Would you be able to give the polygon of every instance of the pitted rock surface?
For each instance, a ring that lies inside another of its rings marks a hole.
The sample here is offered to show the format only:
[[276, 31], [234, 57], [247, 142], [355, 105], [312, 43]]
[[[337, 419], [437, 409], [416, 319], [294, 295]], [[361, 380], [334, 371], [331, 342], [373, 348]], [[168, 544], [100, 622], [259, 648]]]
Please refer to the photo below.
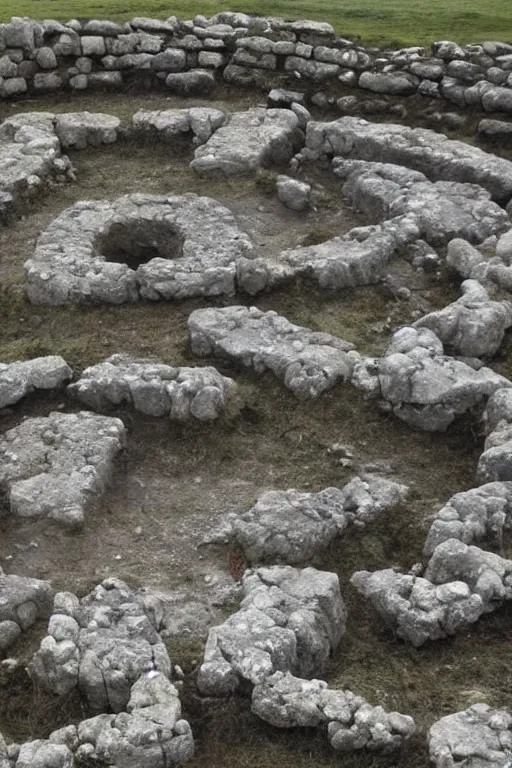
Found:
[[64, 592], [56, 594], [47, 634], [29, 665], [29, 673], [36, 682], [54, 694], [63, 695], [78, 687], [93, 712], [121, 712], [126, 709], [132, 693], [132, 686], [150, 671], [161, 672], [166, 678], [170, 676], [171, 664], [168, 654], [159, 634], [155, 615], [146, 609], [144, 601], [120, 580], [112, 578], [105, 580], [81, 600], [72, 594]]
[[510, 220], [506, 212], [490, 199], [491, 194], [480, 186], [451, 181], [430, 182], [423, 173], [392, 164], [335, 158], [332, 164], [334, 173], [345, 181], [343, 192], [351, 201], [355, 208], [363, 212], [376, 222], [400, 216], [410, 216], [415, 220], [422, 238], [433, 245], [439, 246], [456, 237], [462, 237], [473, 242], [481, 242], [492, 234], [499, 233], [510, 227]]
[[475, 184], [487, 190], [496, 201], [506, 202], [512, 197], [512, 162], [488, 153], [464, 142], [447, 139], [444, 135], [428, 129], [412, 128], [396, 124], [373, 123], [354, 117], [344, 117], [331, 122], [310, 121], [307, 127], [305, 156], [312, 160], [325, 155], [332, 157], [340, 156], [351, 159], [389, 163], [405, 166], [425, 174], [432, 181], [440, 180]]
[[361, 749], [389, 753], [400, 747], [415, 731], [415, 723], [411, 717], [397, 712], [387, 712], [380, 706], [372, 706], [362, 696], [354, 695], [351, 691], [332, 689], [322, 680], [306, 680], [295, 677], [289, 673], [277, 672], [254, 687], [251, 702], [251, 710], [264, 721], [281, 728], [326, 726], [329, 742], [334, 749], [345, 753]]
[[174, 109], [157, 111], [147, 110], [140, 110], [133, 115], [131, 125], [131, 130], [135, 135], [146, 134], [150, 137], [155, 135], [162, 139], [169, 140], [192, 134], [194, 143], [198, 145], [206, 143], [217, 129], [225, 123], [228, 118], [227, 114], [221, 110], [209, 107], [194, 107], [187, 109]]
[[28, 418], [19, 425], [0, 436], [0, 488], [6, 495], [8, 505], [11, 513], [24, 518], [48, 518], [60, 524], [75, 527], [83, 524], [85, 511], [89, 503], [104, 490], [111, 477], [114, 460], [124, 445], [125, 427], [119, 419], [83, 412], [67, 414], [53, 411], [48, 417]]
[[55, 132], [60, 142], [62, 148], [84, 149], [88, 147], [96, 147], [116, 143], [121, 122], [119, 118], [112, 115], [97, 113], [91, 113], [87, 111], [58, 114], [54, 116], [55, 125]]
[[465, 280], [461, 287], [463, 294], [460, 299], [440, 310], [428, 314], [416, 321], [413, 328], [427, 328], [436, 334], [450, 354], [466, 357], [492, 357], [499, 349], [503, 341], [506, 331], [512, 324], [512, 301], [492, 301], [484, 287], [476, 280]]
[[240, 288], [252, 295], [292, 281], [298, 275], [316, 281], [321, 288], [337, 289], [377, 283], [382, 277], [391, 259], [399, 247], [415, 241], [419, 236], [419, 231], [414, 221], [409, 217], [399, 217], [380, 225], [354, 228], [343, 236], [333, 238], [317, 245], [300, 247], [283, 251], [278, 259], [260, 258], [249, 259], [241, 258], [237, 266], [237, 278]]
[[126, 711], [118, 714], [101, 714], [80, 723], [62, 728], [50, 734], [49, 743], [63, 745], [73, 752], [77, 764], [96, 763], [115, 766], [144, 766], [148, 768], [167, 768], [185, 763], [194, 756], [194, 742], [190, 725], [181, 715], [181, 705], [177, 689], [163, 673], [152, 670], [143, 675], [132, 685]]
[[498, 287], [507, 291], [512, 291], [512, 229], [508, 229], [497, 241], [491, 238], [479, 248], [474, 247], [464, 239], [457, 238], [449, 242], [447, 253], [447, 263], [457, 271], [462, 277], [476, 280], [494, 291]]
[[110, 405], [128, 403], [138, 411], [149, 416], [167, 416], [172, 420], [183, 422], [193, 418], [203, 422], [213, 421], [224, 412], [235, 385], [232, 379], [222, 376], [214, 367], [175, 367], [149, 360], [133, 358], [128, 355], [116, 354], [95, 366], [85, 369], [78, 381], [68, 386], [67, 392], [95, 411], [103, 411]]
[[44, 182], [58, 176], [65, 178], [70, 171], [71, 164], [68, 158], [61, 155], [61, 145], [55, 133], [52, 114], [43, 112], [16, 115], [5, 120], [0, 125], [0, 221], [13, 210], [18, 202], [26, 195], [31, 196], [41, 188]]
[[301, 144], [301, 135], [298, 118], [291, 110], [281, 109], [266, 109], [256, 108], [248, 111], [232, 114], [227, 124], [217, 130], [207, 142], [196, 150], [191, 166], [197, 173], [204, 174], [219, 172], [227, 176], [247, 174], [271, 163], [282, 164], [290, 160]]
[[486, 538], [499, 545], [502, 543], [504, 531], [512, 527], [512, 482], [491, 482], [475, 488], [455, 494], [437, 513], [429, 531], [423, 550], [425, 555], [431, 555], [437, 545], [449, 539], [458, 539], [468, 545]]
[[37, 579], [10, 574], [6, 574], [0, 568], [0, 651], [4, 651], [14, 642], [18, 639], [22, 632], [34, 624], [36, 620], [49, 618], [53, 603], [53, 590], [48, 582]]
[[88, 302], [120, 304], [140, 299], [161, 300], [178, 300], [194, 296], [234, 295], [235, 289], [235, 261], [253, 249], [248, 236], [239, 229], [232, 213], [214, 200], [189, 193], [181, 196], [170, 197], [139, 194], [127, 195], [114, 201], [81, 201], [61, 213], [38, 239], [33, 257], [25, 263], [28, 297], [33, 304], [56, 305]]
[[388, 349], [382, 358], [365, 358], [355, 366], [352, 383], [370, 396], [383, 398], [383, 404], [396, 416], [414, 427], [427, 431], [444, 431], [456, 417], [475, 407], [483, 406], [487, 400], [496, 390], [512, 386], [511, 382], [488, 368], [482, 367], [476, 370], [463, 361], [444, 355], [442, 343], [430, 329], [404, 327], [395, 333]]
[[301, 493], [294, 490], [284, 491], [271, 491], [263, 494], [252, 508], [232, 521], [233, 537], [242, 548], [249, 562], [266, 561], [281, 561], [292, 565], [306, 562], [344, 532], [349, 523], [361, 528], [381, 514], [404, 500], [408, 490], [406, 486], [376, 475], [365, 475], [355, 478], [342, 488], [327, 488], [317, 493]]
[[473, 594], [466, 583], [455, 580], [438, 588], [427, 579], [407, 574], [400, 574], [391, 569], [372, 572], [364, 571], [355, 572], [351, 579], [352, 585], [369, 600], [380, 617], [396, 636], [408, 641], [415, 647], [419, 647], [429, 640], [441, 639], [464, 630], [470, 625], [478, 620], [485, 610], [483, 601], [479, 594]]
[[353, 351], [354, 345], [326, 333], [315, 332], [293, 324], [273, 311], [264, 312], [254, 307], [233, 306], [221, 309], [210, 308], [196, 310], [189, 315], [188, 326], [192, 351], [199, 356], [214, 356], [233, 360], [260, 373], [269, 369], [300, 399], [316, 397], [339, 382], [349, 380], [358, 354]]
[[61, 386], [72, 377], [72, 370], [61, 356], [48, 356], [29, 360], [5, 364], [0, 362], [0, 408], [4, 408], [17, 402], [32, 391], [39, 389], [47, 390], [57, 388]]
[[437, 768], [465, 768], [471, 766], [478, 768], [506, 768], [511, 764], [512, 754], [512, 715], [507, 709], [494, 709], [483, 703], [478, 703], [463, 711], [442, 717], [431, 726], [428, 736], [430, 758]]
[[346, 613], [339, 586], [337, 575], [312, 568], [296, 569], [290, 566], [274, 566], [246, 571], [243, 580], [244, 597], [239, 611], [228, 618], [222, 625], [210, 629], [202, 663], [198, 675], [198, 687], [203, 694], [221, 696], [233, 692], [244, 680], [254, 685], [264, 682], [269, 676], [278, 671], [309, 677], [322, 670], [345, 631]]

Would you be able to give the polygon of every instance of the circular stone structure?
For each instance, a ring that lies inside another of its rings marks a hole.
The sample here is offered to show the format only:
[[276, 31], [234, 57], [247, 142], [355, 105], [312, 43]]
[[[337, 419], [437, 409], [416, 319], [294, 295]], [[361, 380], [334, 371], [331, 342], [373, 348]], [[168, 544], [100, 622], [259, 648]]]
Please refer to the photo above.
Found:
[[113, 201], [80, 201], [61, 213], [38, 239], [33, 257], [25, 263], [28, 299], [35, 305], [55, 305], [99, 302], [118, 304], [140, 300], [178, 300], [196, 296], [234, 295], [236, 262], [239, 257], [248, 255], [253, 248], [249, 237], [239, 228], [231, 211], [211, 198], [188, 194], [173, 197], [130, 194]]

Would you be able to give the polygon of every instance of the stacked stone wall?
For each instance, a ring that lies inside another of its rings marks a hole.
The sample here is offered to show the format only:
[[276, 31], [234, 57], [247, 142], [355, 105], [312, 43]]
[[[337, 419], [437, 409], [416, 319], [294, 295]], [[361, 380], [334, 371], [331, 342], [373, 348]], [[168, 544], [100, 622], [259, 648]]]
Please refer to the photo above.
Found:
[[0, 24], [0, 98], [68, 89], [80, 92], [95, 87], [122, 89], [138, 81], [147, 88], [160, 88], [179, 94], [196, 93], [203, 95], [220, 83], [269, 89], [282, 86], [295, 88], [312, 96], [321, 89], [341, 87], [394, 96], [420, 95], [450, 102], [460, 108], [473, 107], [489, 112], [512, 113], [512, 45], [500, 42], [487, 42], [462, 47], [451, 41], [434, 42], [430, 49], [415, 47], [398, 50], [366, 48], [336, 35], [330, 24], [311, 21], [288, 22], [278, 19], [255, 18], [242, 13], [222, 12], [210, 18], [196, 16], [193, 20], [181, 21], [172, 16], [165, 20], [138, 18], [124, 24], [101, 20], [59, 22], [52, 20], [38, 21], [14, 17], [10, 23]]

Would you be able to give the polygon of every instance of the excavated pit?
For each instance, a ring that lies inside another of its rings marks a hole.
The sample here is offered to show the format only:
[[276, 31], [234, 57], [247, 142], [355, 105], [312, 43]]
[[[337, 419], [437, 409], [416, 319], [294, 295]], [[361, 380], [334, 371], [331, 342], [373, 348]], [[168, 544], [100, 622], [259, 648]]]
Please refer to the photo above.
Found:
[[183, 254], [184, 235], [167, 222], [138, 220], [128, 226], [118, 223], [112, 223], [107, 230], [96, 243], [96, 248], [106, 261], [125, 264], [132, 270], [136, 270], [140, 265], [145, 264], [155, 258], [174, 260], [181, 258]]

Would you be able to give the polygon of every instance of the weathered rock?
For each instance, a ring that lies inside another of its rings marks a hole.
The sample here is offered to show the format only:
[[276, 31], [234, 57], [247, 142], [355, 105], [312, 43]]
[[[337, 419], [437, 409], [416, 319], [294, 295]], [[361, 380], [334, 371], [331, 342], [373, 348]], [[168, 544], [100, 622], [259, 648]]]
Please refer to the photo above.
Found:
[[215, 76], [210, 71], [203, 69], [196, 69], [186, 72], [169, 73], [165, 81], [166, 86], [174, 93], [181, 95], [198, 94], [202, 95], [211, 93], [214, 89], [216, 84]]
[[173, 197], [134, 194], [125, 196], [115, 201], [79, 202], [59, 215], [38, 239], [33, 257], [25, 263], [28, 297], [33, 304], [55, 305], [87, 302], [120, 304], [141, 298], [153, 300], [179, 300], [192, 296], [234, 295], [236, 259], [250, 251], [252, 247], [248, 237], [239, 229], [231, 212], [212, 199], [191, 194]]
[[53, 591], [48, 581], [19, 576], [12, 574], [5, 574], [0, 568], [0, 651], [5, 651], [20, 635], [24, 631], [34, 624], [36, 620], [47, 619], [51, 612], [53, 600]]
[[116, 142], [118, 137], [118, 131], [121, 122], [119, 118], [109, 115], [84, 111], [75, 113], [66, 113], [55, 116], [55, 132], [63, 148], [84, 149], [89, 146], [95, 147]]
[[286, 728], [327, 726], [328, 738], [333, 748], [344, 753], [366, 748], [371, 751], [389, 753], [400, 747], [415, 731], [415, 724], [411, 717], [395, 712], [387, 712], [380, 706], [372, 706], [363, 697], [355, 695], [350, 691], [329, 688], [326, 682], [319, 680], [304, 680], [279, 671], [254, 687], [251, 702], [251, 710], [262, 719], [275, 727]]
[[492, 155], [465, 143], [448, 139], [443, 135], [427, 129], [411, 128], [395, 124], [373, 124], [361, 119], [352, 117], [343, 117], [335, 121], [326, 123], [310, 121], [307, 128], [306, 147], [311, 158], [323, 155], [403, 165], [423, 173], [432, 181], [442, 180], [476, 184], [488, 190], [493, 198], [499, 202], [508, 201], [512, 195], [512, 162]]
[[284, 491], [271, 491], [263, 494], [249, 511], [232, 519], [232, 535], [244, 551], [247, 560], [251, 563], [261, 561], [273, 562], [278, 561], [294, 565], [306, 562], [327, 546], [351, 524], [361, 528], [384, 512], [403, 501], [407, 493], [407, 487], [379, 476], [366, 474], [361, 477], [356, 477], [341, 489], [333, 487], [325, 489], [317, 493], [301, 493], [294, 490]]
[[205, 144], [216, 130], [226, 122], [227, 114], [221, 110], [208, 107], [195, 107], [181, 110], [175, 109], [158, 111], [140, 110], [132, 116], [132, 130], [136, 135], [141, 134], [157, 135], [159, 139], [171, 139], [188, 134], [192, 134], [195, 144]]
[[491, 301], [484, 287], [475, 280], [466, 280], [462, 284], [463, 297], [443, 309], [427, 314], [414, 323], [414, 328], [428, 328], [436, 334], [449, 354], [471, 357], [492, 357], [500, 348], [506, 331], [512, 324], [512, 303], [507, 301]]
[[72, 753], [67, 746], [59, 744], [54, 744], [46, 740], [38, 739], [38, 740], [27, 742], [22, 745], [19, 754], [15, 763], [15, 768], [74, 768], [75, 764]]
[[408, 217], [398, 217], [381, 225], [355, 228], [343, 236], [333, 238], [317, 245], [300, 247], [281, 252], [278, 260], [269, 258], [239, 259], [237, 269], [237, 278], [240, 288], [251, 295], [268, 290], [291, 281], [299, 275], [316, 281], [322, 288], [337, 289], [377, 283], [382, 277], [390, 260], [398, 248], [416, 240], [420, 236], [415, 222]]
[[437, 768], [461, 768], [472, 765], [476, 768], [505, 768], [509, 764], [512, 744], [512, 716], [507, 709], [493, 709], [486, 704], [480, 703], [473, 705], [466, 710], [442, 717], [431, 726], [428, 736], [428, 741], [430, 758]]
[[276, 181], [276, 187], [278, 199], [287, 207], [296, 211], [302, 211], [309, 207], [309, 203], [311, 190], [311, 185], [281, 174]]
[[437, 513], [428, 533], [423, 551], [425, 555], [431, 555], [437, 545], [449, 539], [457, 539], [466, 544], [471, 544], [483, 539], [490, 539], [499, 545], [502, 541], [504, 530], [512, 527], [512, 482], [492, 482], [469, 490], [455, 494]]
[[497, 390], [512, 385], [508, 380], [483, 366], [476, 370], [462, 361], [444, 355], [442, 343], [433, 332], [425, 328], [416, 329], [405, 327], [396, 332], [385, 355], [378, 359], [368, 358], [355, 365], [352, 383], [363, 390], [370, 396], [383, 398], [387, 408], [395, 415], [412, 426], [427, 431], [444, 431], [456, 417], [475, 407], [484, 405], [487, 399]]
[[196, 310], [189, 315], [188, 326], [192, 351], [199, 356], [214, 356], [234, 360], [246, 367], [252, 367], [258, 374], [270, 369], [299, 399], [316, 397], [339, 382], [350, 378], [357, 354], [352, 352], [354, 345], [326, 333], [317, 333], [293, 324], [273, 311], [263, 312], [254, 307], [233, 306], [222, 309], [211, 308]]
[[415, 222], [422, 237], [433, 245], [443, 245], [458, 235], [474, 242], [481, 242], [492, 234], [500, 233], [510, 226], [510, 221], [505, 211], [490, 200], [490, 193], [476, 185], [445, 181], [431, 182], [422, 174], [397, 165], [335, 158], [333, 162], [333, 172], [345, 181], [343, 191], [351, 201], [355, 208], [365, 212], [374, 222], [404, 216]]
[[366, 89], [376, 93], [381, 93], [393, 95], [406, 96], [416, 92], [420, 81], [416, 76], [406, 72], [395, 71], [397, 72], [382, 73], [364, 72], [360, 76], [358, 84], [360, 88]]
[[175, 765], [182, 765], [194, 756], [194, 742], [189, 723], [181, 717], [181, 706], [177, 690], [163, 673], [152, 670], [142, 675], [132, 686], [126, 712], [118, 714], [102, 714], [52, 733], [49, 738], [50, 743], [63, 743], [74, 752], [77, 763], [97, 763], [119, 766], [143, 765], [149, 768], [168, 768]]
[[6, 495], [8, 506], [12, 514], [26, 518], [48, 518], [65, 525], [78, 526], [83, 523], [85, 509], [92, 499], [103, 492], [112, 474], [114, 459], [123, 446], [125, 432], [123, 423], [118, 419], [100, 416], [86, 412], [68, 414], [55, 412], [46, 417], [30, 418], [0, 436], [0, 488]]
[[30, 360], [4, 364], [0, 362], [0, 409], [18, 402], [23, 397], [36, 389], [48, 390], [60, 387], [73, 376], [73, 372], [61, 356], [47, 356]]
[[275, 672], [281, 671], [308, 677], [322, 670], [345, 631], [346, 612], [339, 588], [338, 578], [335, 574], [308, 568], [298, 570], [288, 566], [275, 566], [246, 571], [243, 580], [244, 597], [239, 611], [231, 616], [221, 625], [210, 630], [205, 650], [204, 659], [198, 674], [198, 687], [203, 694], [221, 696], [233, 692], [243, 680], [255, 685], [263, 682]]
[[233, 380], [223, 376], [213, 367], [200, 368], [174, 367], [149, 360], [133, 358], [128, 355], [117, 354], [94, 366], [85, 369], [79, 380], [68, 387], [67, 392], [94, 410], [103, 411], [110, 405], [128, 403], [137, 410], [149, 416], [167, 416], [172, 420], [183, 422], [193, 418], [203, 422], [215, 420], [225, 411], [230, 396], [235, 389]]
[[272, 163], [286, 163], [298, 148], [300, 140], [297, 117], [291, 110], [271, 109], [253, 109], [245, 112], [232, 114], [227, 124], [217, 130], [207, 143], [197, 149], [191, 166], [198, 174], [220, 172], [228, 176], [250, 173], [260, 167]]
[[122, 712], [127, 706], [133, 691], [132, 686], [152, 670], [170, 676], [171, 663], [153, 615], [145, 610], [143, 600], [118, 579], [111, 578], [105, 580], [90, 593], [80, 600], [70, 593], [59, 593], [55, 596], [53, 613], [50, 619], [47, 635], [42, 641], [28, 668], [30, 676], [47, 690], [58, 695], [63, 695], [78, 687], [93, 712]]
[[482, 119], [478, 124], [478, 134], [480, 138], [490, 142], [495, 142], [508, 141], [512, 140], [512, 123], [491, 119]]

